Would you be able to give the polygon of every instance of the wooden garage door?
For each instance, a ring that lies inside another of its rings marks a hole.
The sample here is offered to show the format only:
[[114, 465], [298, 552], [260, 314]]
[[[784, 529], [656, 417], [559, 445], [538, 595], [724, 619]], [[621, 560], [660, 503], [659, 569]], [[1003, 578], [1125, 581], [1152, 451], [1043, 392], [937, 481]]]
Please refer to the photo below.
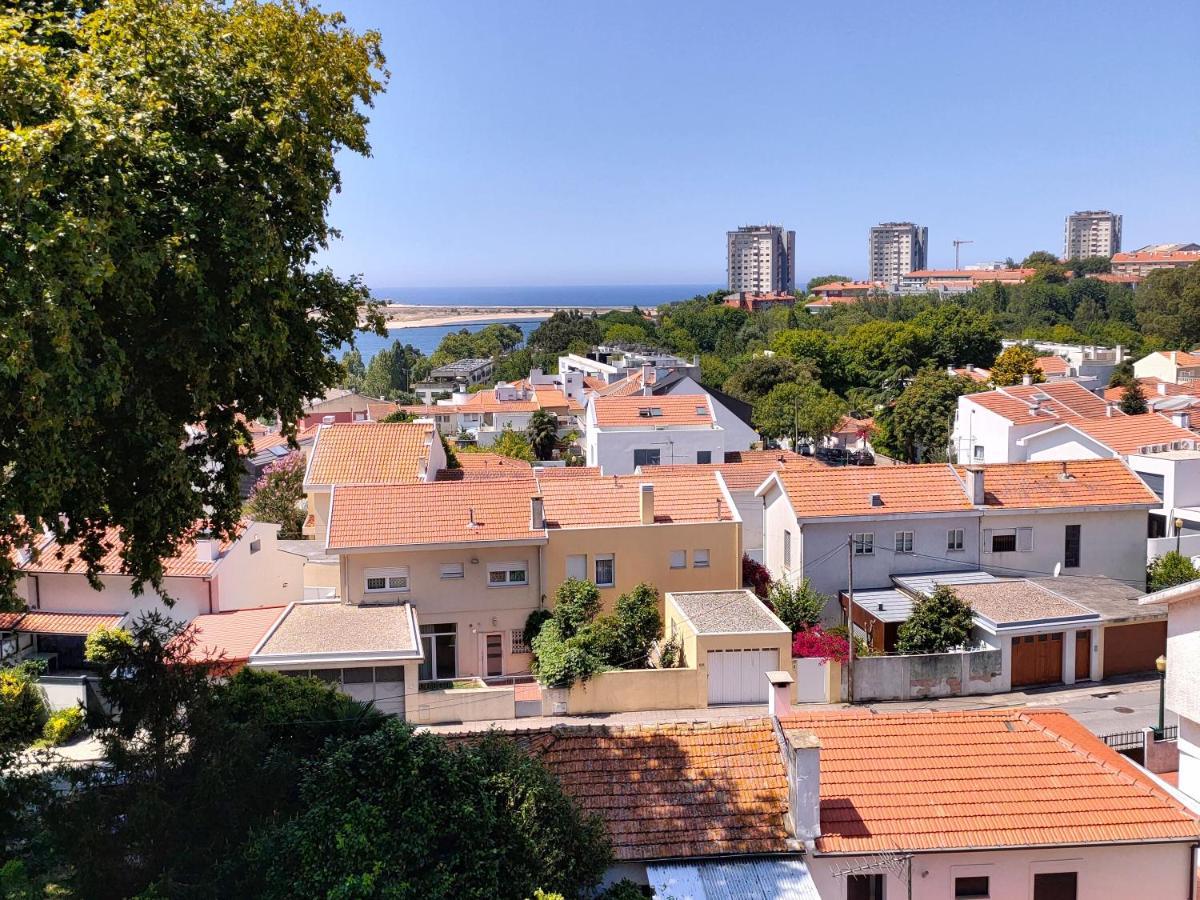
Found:
[[1058, 683], [1062, 681], [1063, 632], [1049, 634], [1029, 635], [1013, 638], [1012, 647], [1012, 687]]
[[1155, 659], [1165, 653], [1167, 628], [1166, 621], [1160, 621], [1107, 627], [1104, 631], [1104, 659], [1103, 674], [1105, 678], [1117, 675], [1155, 671]]
[[750, 650], [708, 651], [707, 658], [708, 682], [708, 703], [715, 704], [763, 703], [767, 701], [769, 688], [765, 673], [779, 669], [779, 649]]

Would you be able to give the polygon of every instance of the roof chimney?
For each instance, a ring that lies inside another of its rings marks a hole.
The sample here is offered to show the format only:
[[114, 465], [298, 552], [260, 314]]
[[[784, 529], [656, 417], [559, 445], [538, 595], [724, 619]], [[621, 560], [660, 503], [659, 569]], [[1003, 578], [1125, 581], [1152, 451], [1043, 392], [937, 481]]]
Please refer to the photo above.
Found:
[[220, 555], [220, 541], [210, 534], [206, 533], [201, 533], [195, 540], [196, 557], [198, 562], [214, 562], [218, 560]]
[[788, 728], [775, 718], [776, 734], [787, 775], [789, 816], [795, 838], [802, 841], [814, 840], [821, 836], [820, 809], [820, 741], [816, 734], [806, 729]]
[[542, 495], [535, 495], [531, 497], [531, 512], [530, 531], [542, 530], [545, 526], [544, 513], [544, 504]]
[[1166, 382], [1159, 381], [1156, 386], [1157, 394], [1166, 396], [1168, 392], [1168, 386]]
[[335, 422], [335, 415], [324, 415], [322, 419], [322, 424], [329, 425]]
[[772, 719], [776, 719], [781, 715], [788, 715], [792, 710], [791, 698], [793, 689], [794, 679], [792, 675], [784, 671], [769, 671], [765, 673], [770, 686], [770, 691], [768, 699], [769, 714]]
[[1106, 402], [1106, 417], [1113, 417], [1118, 405], [1116, 401], [1111, 400]]
[[980, 506], [985, 504], [984, 470], [982, 466], [966, 466], [965, 471], [965, 477], [966, 491], [968, 498], [973, 505]]
[[1032, 386], [1033, 382], [1033, 377], [1031, 373], [1027, 373], [1022, 376], [1022, 386]]
[[643, 483], [639, 485], [639, 508], [641, 524], [646, 525], [653, 524], [655, 520], [654, 485], [651, 483]]
[[1171, 418], [1173, 423], [1178, 427], [1185, 430], [1190, 430], [1190, 415], [1188, 411], [1184, 410], [1180, 410], [1172, 414]]

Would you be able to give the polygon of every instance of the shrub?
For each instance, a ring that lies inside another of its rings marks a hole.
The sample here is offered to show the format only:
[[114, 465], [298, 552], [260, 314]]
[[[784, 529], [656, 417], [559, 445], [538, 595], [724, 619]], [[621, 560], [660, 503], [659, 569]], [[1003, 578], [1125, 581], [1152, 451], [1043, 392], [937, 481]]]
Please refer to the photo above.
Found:
[[84, 724], [84, 713], [82, 708], [77, 706], [60, 709], [52, 713], [44, 724], [40, 746], [52, 747], [64, 744], [76, 735]]
[[1171, 551], [1161, 557], [1157, 557], [1147, 568], [1147, 582], [1148, 590], [1152, 592], [1182, 584], [1200, 578], [1200, 572], [1192, 563], [1190, 559], [1175, 551]]
[[0, 670], [0, 748], [24, 745], [32, 740], [41, 730], [46, 722], [47, 710], [43, 694], [37, 679], [41, 669], [40, 665], [26, 663]]
[[785, 625], [794, 632], [817, 625], [829, 600], [827, 596], [813, 590], [808, 579], [804, 578], [799, 585], [793, 585], [781, 580], [772, 585], [768, 598], [768, 602]]
[[523, 638], [526, 646], [532, 646], [534, 640], [540, 632], [543, 625], [552, 617], [552, 613], [546, 609], [542, 608], [533, 610], [527, 617], [524, 628]]
[[301, 538], [305, 516], [303, 483], [306, 461], [303, 453], [295, 451], [266, 467], [254, 486], [247, 505], [248, 514], [259, 522], [275, 523], [280, 525], [279, 538], [284, 539], [296, 539]]
[[951, 587], [941, 584], [929, 595], [923, 595], [914, 603], [911, 615], [899, 628], [897, 650], [904, 654], [942, 653], [952, 648], [964, 645], [967, 641], [973, 626], [973, 617], [970, 605], [960, 599]]
[[109, 663], [125, 653], [131, 648], [133, 639], [131, 633], [122, 627], [100, 627], [88, 635], [85, 640], [85, 659], [89, 662], [101, 664]]
[[541, 683], [549, 687], [568, 687], [578, 681], [586, 681], [603, 668], [603, 663], [588, 645], [588, 635], [575, 635], [564, 640], [557, 619], [551, 619], [544, 624], [532, 645], [534, 656], [532, 670]]
[[555, 608], [553, 614], [563, 639], [573, 637], [577, 631], [593, 620], [600, 610], [601, 601], [598, 589], [595, 584], [589, 581], [568, 578], [560, 585], [555, 596]]
[[743, 555], [742, 562], [742, 574], [744, 586], [751, 588], [758, 597], [763, 598], [767, 597], [771, 587], [771, 578], [768, 570], [764, 566], [747, 555]]
[[682, 644], [678, 637], [672, 637], [665, 641], [660, 647], [659, 654], [658, 667], [664, 669], [674, 668], [680, 665], [682, 656]]
[[650, 584], [640, 583], [630, 593], [619, 595], [616, 605], [615, 624], [617, 635], [617, 645], [614, 649], [616, 656], [606, 655], [606, 661], [611, 665], [626, 668], [641, 668], [647, 665], [650, 652], [663, 633], [663, 620], [658, 610], [659, 602], [657, 590]]
[[849, 644], [846, 636], [825, 631], [817, 624], [800, 630], [795, 633], [792, 650], [793, 656], [799, 658], [817, 658], [825, 660], [834, 660], [843, 663], [849, 659]]

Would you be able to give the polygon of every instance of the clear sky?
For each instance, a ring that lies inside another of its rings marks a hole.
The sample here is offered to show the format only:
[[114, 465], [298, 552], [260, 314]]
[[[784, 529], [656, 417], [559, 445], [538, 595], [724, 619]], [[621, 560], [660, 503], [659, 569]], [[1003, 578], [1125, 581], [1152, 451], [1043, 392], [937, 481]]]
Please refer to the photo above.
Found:
[[1018, 257], [1040, 247], [1061, 253], [1064, 216], [1072, 210], [1106, 208], [1123, 214], [1126, 250], [1152, 242], [1200, 241], [1200, 9], [1195, 2], [1159, 3], [960, 0], [956, 2], [708, 2], [704, 0], [421, 0], [322, 0], [327, 9], [340, 5], [355, 28], [379, 28], [393, 79], [371, 114], [372, 158], [341, 157], [345, 185], [330, 214], [345, 236], [323, 259], [341, 274], [362, 273], [372, 287], [724, 282], [724, 232], [741, 224], [773, 222], [796, 230], [799, 279], [828, 272], [865, 276], [867, 228], [881, 221], [908, 220], [929, 226], [931, 266], [953, 266], [953, 238], [971, 239], [962, 262]]

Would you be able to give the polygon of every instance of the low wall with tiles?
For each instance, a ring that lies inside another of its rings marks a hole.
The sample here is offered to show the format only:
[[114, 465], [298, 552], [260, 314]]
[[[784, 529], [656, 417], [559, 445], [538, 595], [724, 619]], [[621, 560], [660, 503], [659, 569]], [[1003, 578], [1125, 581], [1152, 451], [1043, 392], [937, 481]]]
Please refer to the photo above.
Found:
[[1003, 672], [1003, 655], [1001, 649], [987, 649], [956, 653], [866, 657], [854, 660], [854, 693], [856, 701], [905, 700], [996, 693], [1008, 690], [1008, 683]]

